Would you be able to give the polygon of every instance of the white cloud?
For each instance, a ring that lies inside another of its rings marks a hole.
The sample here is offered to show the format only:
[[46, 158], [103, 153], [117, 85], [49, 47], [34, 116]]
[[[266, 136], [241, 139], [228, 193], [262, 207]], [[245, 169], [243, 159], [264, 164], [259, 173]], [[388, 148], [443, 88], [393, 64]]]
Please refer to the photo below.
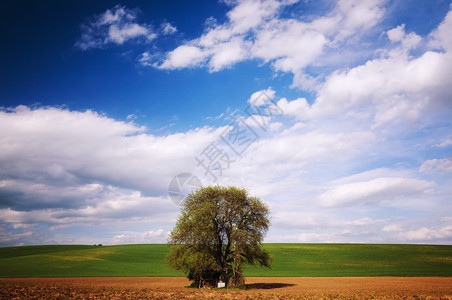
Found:
[[272, 218], [272, 223], [280, 228], [314, 229], [315, 230], [321, 228], [325, 230], [339, 229], [343, 230], [347, 228], [372, 226], [384, 223], [384, 220], [377, 220], [367, 217], [363, 217], [358, 219], [346, 220], [337, 219], [337, 218], [325, 212], [317, 212], [309, 211], [311, 212], [288, 211], [281, 211], [274, 214]]
[[290, 101], [289, 101], [285, 98], [283, 98], [279, 100], [277, 104], [286, 115], [293, 116], [300, 120], [305, 120], [309, 118], [310, 108], [311, 108], [306, 99], [304, 98], [300, 98]]
[[185, 44], [168, 53], [166, 59], [159, 67], [163, 69], [170, 69], [174, 68], [173, 60], [178, 56], [184, 54], [180, 50], [181, 47], [196, 47], [199, 53], [204, 53], [203, 59], [198, 59], [193, 62], [189, 60], [183, 60], [176, 66], [180, 68], [196, 66], [201, 66], [206, 59], [210, 71], [214, 72], [231, 66], [236, 63], [254, 56], [254, 54], [250, 53], [253, 43], [246, 36], [250, 31], [255, 30], [260, 26], [275, 16], [281, 8], [292, 3], [286, 1], [264, 0], [266, 1], [245, 0], [243, 1], [238, 1], [234, 7], [227, 13], [228, 21], [224, 24], [220, 25], [214, 24], [200, 37]]
[[412, 32], [408, 34], [406, 34], [405, 29], [405, 24], [403, 24], [399, 26], [388, 31], [387, 30], [387, 35], [390, 40], [395, 43], [400, 42], [402, 46], [402, 49], [409, 50], [416, 47], [420, 42], [421, 42], [422, 38], [416, 34]]
[[452, 51], [452, 38], [450, 34], [450, 33], [452, 29], [452, 10], [450, 10], [447, 14], [445, 18], [438, 27], [438, 28], [433, 31], [430, 36], [431, 40], [430, 39], [430, 44], [432, 47], [436, 47], [447, 51]]
[[[146, 129], [131, 122], [117, 121], [91, 111], [77, 112], [52, 107], [32, 109], [22, 106], [0, 112], [1, 139], [5, 141], [0, 147], [0, 205], [0, 219], [3, 224], [9, 224], [17, 234], [33, 232], [31, 236], [9, 238], [10, 242], [16, 244], [29, 240], [51, 242], [48, 236], [37, 237], [35, 224], [48, 227], [55, 234], [73, 226], [116, 226], [113, 239], [91, 238], [104, 243], [137, 243], [149, 241], [163, 242], [167, 235], [155, 230], [143, 235], [132, 228], [138, 224], [168, 231], [176, 220], [177, 207], [165, 197], [170, 178], [184, 170], [201, 175], [204, 183], [211, 183], [211, 178], [202, 174], [203, 170], [195, 167], [194, 156], [199, 154], [208, 144], [217, 139], [226, 128], [202, 128], [165, 136], [153, 136]], [[252, 194], [260, 196], [272, 206], [274, 232], [284, 232], [270, 235], [268, 241], [316, 241], [323, 242], [376, 241], [380, 225], [395, 222], [389, 217], [371, 218], [368, 211], [400, 199], [425, 199], [431, 196], [430, 190], [436, 185], [431, 181], [415, 178], [412, 172], [379, 169], [344, 177], [341, 166], [356, 162], [367, 155], [381, 139], [371, 131], [353, 130], [334, 119], [334, 127], [315, 125], [312, 115], [305, 123], [285, 117], [297, 114], [296, 108], [306, 100], [300, 98], [291, 102], [283, 98], [277, 102], [287, 113], [267, 125], [275, 124], [275, 130], [261, 136], [219, 179], [220, 184], [232, 184], [249, 188]], [[342, 216], [339, 207], [361, 207], [362, 211], [351, 218]], [[397, 232], [398, 228], [386, 225], [379, 231], [384, 233]], [[329, 207], [329, 212], [318, 206], [317, 199]], [[275, 90], [264, 90], [275, 100]], [[258, 92], [251, 95], [249, 101], [257, 99]], [[307, 211], [299, 212], [301, 204]], [[328, 183], [326, 178], [336, 179]], [[299, 233], [302, 228], [308, 232]]]
[[211, 52], [211, 56], [209, 60], [209, 69], [214, 72], [228, 67], [238, 62], [243, 60], [249, 56], [250, 43], [243, 40], [243, 39], [236, 37], [232, 37], [229, 41], [219, 44], [215, 45]]
[[156, 34], [148, 32], [150, 30], [146, 28], [137, 24], [125, 24], [124, 26], [120, 27], [116, 25], [110, 25], [108, 33], [109, 39], [113, 42], [120, 45], [124, 43], [126, 40], [135, 38], [141, 36], [145, 36], [149, 40], [156, 38]]
[[[146, 197], [136, 191], [129, 191], [107, 186], [104, 191], [86, 200], [84, 205], [60, 205], [60, 207], [43, 207], [38, 203], [43, 200], [38, 194], [34, 200], [35, 206], [29, 206], [25, 209], [16, 210], [14, 206], [2, 209], [0, 209], [0, 221], [11, 224], [16, 228], [29, 228], [25, 226], [34, 226], [38, 223], [43, 226], [51, 226], [51, 228], [59, 228], [75, 226], [102, 226], [115, 224], [113, 226], [132, 224], [136, 225], [142, 223], [157, 222], [160, 226], [171, 224], [176, 220], [177, 209], [174, 204], [165, 197]], [[79, 197], [83, 199], [85, 195], [80, 193]]]
[[283, 123], [279, 122], [273, 122], [269, 124], [270, 131], [275, 132], [279, 131], [283, 126]]
[[[374, 126], [380, 126], [390, 123], [399, 123], [403, 120], [410, 122], [418, 122], [425, 111], [434, 110], [438, 112], [450, 109], [449, 101], [452, 91], [449, 80], [452, 75], [452, 60], [451, 53], [443, 52], [427, 51], [417, 57], [410, 56], [408, 51], [420, 43], [421, 38], [414, 33], [406, 34], [403, 25], [388, 31], [388, 35], [391, 40], [401, 43], [392, 50], [384, 52], [383, 56], [369, 61], [364, 64], [343, 72], [335, 72], [329, 76], [318, 92], [318, 96], [313, 107], [313, 113], [318, 114], [327, 113], [336, 114], [342, 111], [356, 110], [369, 113], [374, 119]], [[443, 45], [447, 49], [447, 38], [442, 34], [440, 29], [449, 27], [450, 11], [446, 19], [432, 35], [437, 45]]]
[[195, 66], [203, 62], [207, 56], [207, 54], [197, 47], [188, 45], [180, 46], [168, 54], [167, 58], [163, 64], [159, 66], [159, 68], [166, 69], [174, 69]]
[[99, 24], [111, 24], [119, 22], [124, 19], [131, 20], [135, 19], [135, 13], [129, 10], [124, 7], [117, 5], [112, 10], [108, 9], [102, 14], [98, 16], [98, 20]]
[[402, 24], [402, 25], [387, 31], [387, 35], [390, 40], [394, 42], [399, 42], [404, 38], [405, 34], [405, 24]]
[[238, 62], [249, 58], [249, 49], [251, 45], [250, 41], [246, 40], [244, 36], [248, 31], [256, 27], [276, 13], [283, 3], [275, 0], [258, 1], [252, 0], [246, 0], [244, 1], [239, 1], [235, 7], [228, 12], [228, 23], [221, 25], [215, 25], [199, 38], [188, 42], [180, 46], [167, 54], [165, 60], [157, 67], [163, 69], [170, 69], [200, 66], [204, 65], [206, 61], [210, 71], [214, 72], [230, 66]]
[[320, 90], [317, 98], [312, 108], [314, 114], [338, 114], [344, 111], [350, 111], [365, 112], [374, 117], [374, 127], [397, 123], [402, 121], [411, 122], [419, 121], [424, 111], [433, 109], [439, 112], [451, 106], [447, 103], [448, 95], [452, 95], [452, 89], [449, 83], [449, 79], [452, 74], [452, 61], [449, 53], [428, 52], [417, 58], [413, 58], [402, 52], [393, 53], [389, 56], [375, 59], [345, 72], [335, 72], [329, 76]]
[[123, 6], [117, 5], [111, 9], [107, 9], [104, 13], [94, 16], [93, 20], [81, 25], [82, 32], [81, 37], [74, 45], [83, 50], [87, 50], [93, 48], [102, 48], [111, 43], [120, 45], [129, 40], [136, 40], [139, 38], [144, 41], [147, 42], [154, 40], [157, 36], [150, 25], [137, 23], [137, 19], [138, 15], [136, 10], [131, 10]]
[[[32, 224], [40, 224], [56, 232], [72, 226], [99, 226], [137, 224], [152, 224], [168, 228], [175, 220], [178, 208], [165, 197], [170, 179], [182, 171], [200, 172], [195, 166], [194, 156], [199, 154], [208, 144], [218, 138], [225, 128], [199, 128], [191, 131], [164, 136], [155, 136], [148, 133], [146, 129], [131, 122], [118, 121], [91, 111], [79, 112], [58, 108], [46, 107], [31, 109], [24, 106], [0, 111], [0, 138], [5, 142], [0, 145], [0, 219], [2, 223], [9, 224], [17, 230], [36, 230], [23, 227]], [[266, 137], [254, 144], [243, 157], [221, 180], [231, 180], [226, 184], [235, 184], [252, 188], [258, 192], [258, 186], [263, 185], [274, 193], [279, 189], [294, 184], [299, 187], [296, 176], [287, 182], [274, 179], [274, 174], [293, 173], [298, 169], [317, 161], [326, 161], [339, 155], [345, 159], [358, 151], [356, 146], [372, 137], [364, 133], [336, 134], [318, 131], [307, 131], [297, 123], [287, 129], [285, 124], [279, 122], [280, 134]], [[50, 242], [46, 236], [35, 241]], [[274, 98], [274, 92], [268, 88], [269, 95]]]
[[295, 20], [278, 20], [264, 25], [263, 29], [256, 32], [256, 40], [253, 45], [252, 50], [252, 56], [258, 58], [262, 59], [266, 62], [271, 61], [274, 68], [279, 71], [290, 72], [295, 73], [302, 69], [315, 60], [321, 53], [328, 41], [324, 35], [313, 28], [309, 25]]
[[285, 211], [280, 211], [273, 214], [272, 219], [272, 224], [279, 227], [296, 228], [300, 229], [305, 228], [314, 228], [322, 225], [325, 220], [326, 215], [310, 212]]
[[310, 78], [304, 71], [305, 67], [316, 64], [337, 51], [338, 43], [343, 43], [345, 39], [362, 35], [373, 27], [382, 18], [384, 11], [382, 1], [353, 1], [347, 0], [339, 1], [334, 9], [325, 16], [311, 18], [311, 21], [302, 21], [297, 18], [281, 18], [280, 14], [283, 9], [292, 5], [298, 1], [251, 0], [234, 1], [234, 5], [227, 14], [228, 19], [225, 23], [219, 25], [215, 22], [210, 22], [204, 34], [167, 53], [165, 60], [158, 67], [164, 69], [171, 69], [175, 68], [173, 60], [176, 56], [182, 54], [180, 47], [195, 47], [204, 54], [203, 59], [199, 59], [193, 62], [189, 60], [181, 60], [177, 67], [180, 68], [198, 66], [207, 66], [211, 72], [219, 71], [241, 61], [255, 58], [271, 63], [275, 70], [295, 74], [294, 84], [299, 86], [309, 84], [311, 87], [315, 85]]
[[452, 239], [452, 226], [446, 226], [438, 228], [430, 228], [424, 227], [399, 234], [400, 238], [406, 241], [445, 241], [450, 243]]
[[420, 172], [442, 171], [445, 172], [452, 172], [452, 157], [447, 157], [449, 158], [441, 159], [434, 159], [428, 160], [423, 163], [419, 169]]
[[365, 217], [351, 221], [348, 221], [344, 222], [344, 225], [351, 226], [372, 226], [378, 224], [380, 224], [384, 222], [383, 220], [375, 220], [371, 218], [367, 217]]
[[138, 244], [161, 243], [165, 243], [167, 238], [167, 234], [165, 233], [163, 229], [159, 229], [155, 230], [152, 230], [140, 233], [130, 232], [125, 233], [116, 235], [110, 240], [106, 243], [109, 244], [117, 245], [120, 244]]
[[289, 4], [287, 2], [271, 0], [261, 1], [252, 0], [248, 1], [238, 1], [236, 6], [232, 10], [227, 13], [230, 23], [230, 27], [234, 33], [244, 33], [253, 28], [257, 27], [264, 21], [276, 14], [281, 6]]
[[323, 193], [319, 196], [319, 200], [322, 205], [330, 207], [335, 206], [365, 205], [382, 203], [391, 204], [395, 201], [409, 197], [416, 197], [424, 195], [435, 185], [433, 182], [411, 178], [395, 177], [379, 177], [366, 180], [357, 180], [360, 176], [355, 174], [353, 182], [334, 185], [327, 191]]
[[0, 246], [6, 246], [15, 245], [20, 246], [24, 245], [23, 240], [30, 240], [30, 238], [33, 234], [33, 232], [31, 231], [27, 231], [20, 233], [13, 233], [10, 231], [0, 226]]
[[[413, 57], [410, 52], [421, 44], [423, 38], [413, 32], [406, 33], [404, 24], [386, 31], [387, 36], [393, 43], [392, 49], [371, 49], [368, 54], [361, 54], [359, 50], [361, 37], [376, 29], [385, 14], [385, 1], [366, 1], [340, 0], [331, 11], [322, 16], [313, 16], [304, 20], [297, 18], [280, 18], [280, 12], [286, 7], [290, 7], [294, 2], [258, 1], [237, 1], [227, 14], [228, 20], [223, 24], [212, 24], [201, 37], [187, 42], [167, 54], [165, 60], [160, 64], [155, 61], [146, 65], [167, 69], [206, 66], [212, 71], [219, 71], [241, 61], [256, 58], [271, 64], [276, 71], [288, 72], [294, 75], [293, 86], [318, 92], [312, 108], [301, 98], [289, 104], [287, 100], [281, 100], [281, 105], [285, 105], [289, 113], [303, 119], [324, 114], [338, 114], [346, 111], [347, 116], [355, 116], [373, 118], [374, 127], [382, 127], [393, 124], [418, 122], [421, 118], [423, 111], [430, 110], [442, 111], [444, 107], [451, 108], [448, 100], [452, 95], [449, 80], [452, 75], [452, 58], [449, 52], [428, 51]], [[430, 36], [430, 44], [437, 48], [448, 50], [450, 42], [447, 32], [452, 23], [452, 17], [450, 12], [441, 24]], [[363, 60], [363, 56], [372, 58], [365, 63], [349, 69], [341, 62], [346, 57], [354, 56]], [[305, 72], [307, 67], [323, 70], [318, 76]], [[329, 72], [335, 64], [339, 64], [335, 71]]]
[[[221, 183], [239, 185], [266, 191], [261, 194], [262, 196], [270, 194], [277, 195], [279, 190], [283, 187], [283, 183], [292, 179], [291, 175], [298, 176], [297, 171], [310, 168], [334, 160], [339, 163], [348, 159], [367, 149], [372, 140], [372, 135], [364, 132], [338, 133], [331, 133], [318, 130], [307, 130], [298, 124], [277, 132], [265, 138], [261, 138], [252, 144], [246, 152], [225, 174], [221, 179]], [[294, 176], [295, 183], [289, 188], [296, 190], [301, 186]], [[276, 180], [275, 178], [282, 177], [286, 179]]]
[[173, 34], [177, 32], [177, 28], [169, 23], [167, 22], [161, 24], [162, 32], [165, 35], [169, 35]]
[[338, 29], [336, 40], [340, 40], [350, 36], [363, 33], [377, 24], [382, 18], [385, 11], [383, 4], [387, 1], [373, 0], [360, 1], [358, 0], [339, 0], [335, 9], [332, 14], [332, 19], [338, 20], [338, 24], [335, 24]]
[[146, 129], [129, 122], [116, 121], [91, 111], [76, 112], [55, 108], [41, 108], [32, 110], [26, 107], [21, 106], [9, 111], [0, 111], [0, 135], [3, 142], [0, 146], [0, 179], [2, 190], [13, 198], [20, 199], [15, 205], [29, 205], [35, 195], [42, 195], [42, 205], [47, 201], [49, 205], [57, 205], [51, 201], [58, 201], [56, 196], [46, 197], [51, 194], [62, 196], [60, 202], [80, 193], [87, 195], [91, 190], [94, 195], [108, 185], [155, 194], [166, 190], [169, 179], [181, 172], [192, 170], [194, 166], [193, 156], [214, 138], [221, 129], [201, 128], [192, 131], [165, 136], [156, 136], [145, 133]]
[[154, 66], [152, 65], [156, 63], [153, 62], [154, 57], [155, 56], [150, 53], [151, 52], [145, 51], [138, 57], [137, 61], [143, 66]]
[[441, 147], [439, 148], [447, 147], [451, 145], [452, 145], [452, 139], [448, 138], [446, 138], [446, 139], [439, 143], [434, 146], [437, 147]]
[[270, 237], [265, 240], [265, 242], [270, 243], [323, 243], [344, 242], [338, 239], [331, 234], [325, 233], [303, 233], [305, 232], [297, 234], [280, 236], [281, 237]]
[[389, 224], [383, 227], [382, 230], [384, 232], [398, 232], [403, 231], [403, 226], [401, 224], [395, 223], [391, 223], [393, 224]]
[[275, 98], [275, 92], [271, 87], [267, 89], [255, 92], [254, 92], [248, 100], [248, 103], [252, 106], [259, 106], [268, 104], [269, 101], [273, 101]]

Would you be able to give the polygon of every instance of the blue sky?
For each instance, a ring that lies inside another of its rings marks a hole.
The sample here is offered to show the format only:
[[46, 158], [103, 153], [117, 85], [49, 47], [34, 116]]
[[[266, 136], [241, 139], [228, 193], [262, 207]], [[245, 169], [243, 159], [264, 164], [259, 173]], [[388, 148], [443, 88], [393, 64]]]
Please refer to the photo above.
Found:
[[[5, 4], [0, 13], [0, 140], [0, 246], [61, 243], [104, 244], [141, 243], [164, 243], [177, 218], [179, 208], [167, 192], [173, 178], [184, 180], [183, 172], [199, 179], [203, 185], [217, 184], [242, 186], [268, 203], [272, 213], [272, 225], [265, 242], [343, 242], [452, 244], [452, 126], [451, 122], [452, 96], [452, 14], [450, 1], [354, 0], [322, 1], [225, 0], [221, 1], [127, 1], [80, 1], [72, 3], [16, 1]], [[181, 194], [190, 189], [190, 185], [184, 185]]]

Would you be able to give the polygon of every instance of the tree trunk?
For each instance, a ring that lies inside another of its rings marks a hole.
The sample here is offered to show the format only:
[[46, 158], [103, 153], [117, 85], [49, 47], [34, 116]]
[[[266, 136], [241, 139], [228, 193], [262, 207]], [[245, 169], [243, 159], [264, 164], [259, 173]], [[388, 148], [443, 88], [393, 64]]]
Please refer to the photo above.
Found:
[[228, 287], [232, 287], [241, 288], [245, 287], [245, 279], [242, 272], [234, 272], [233, 276], [229, 279], [228, 286]]

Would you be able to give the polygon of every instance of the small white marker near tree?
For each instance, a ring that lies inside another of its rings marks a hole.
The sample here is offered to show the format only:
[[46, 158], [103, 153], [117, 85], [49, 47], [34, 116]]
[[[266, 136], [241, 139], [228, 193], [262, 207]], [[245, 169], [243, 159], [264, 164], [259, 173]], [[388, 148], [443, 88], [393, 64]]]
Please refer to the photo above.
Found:
[[218, 288], [224, 288], [225, 287], [225, 283], [220, 280], [217, 285]]

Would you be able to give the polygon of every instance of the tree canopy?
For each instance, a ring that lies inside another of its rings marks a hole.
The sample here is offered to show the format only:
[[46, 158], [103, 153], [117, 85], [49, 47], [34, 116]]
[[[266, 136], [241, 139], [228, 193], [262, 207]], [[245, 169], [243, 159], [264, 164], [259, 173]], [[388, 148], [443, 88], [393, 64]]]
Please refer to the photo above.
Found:
[[245, 189], [234, 187], [224, 187], [216, 185], [202, 188], [188, 195], [183, 204], [182, 210], [175, 227], [169, 236], [168, 243], [171, 247], [167, 260], [169, 266], [175, 269], [184, 271], [195, 285], [201, 286], [205, 280], [221, 280], [231, 286], [244, 286], [243, 268], [245, 264], [270, 267], [272, 258], [261, 246], [264, 236], [270, 225], [268, 208], [259, 198], [250, 196]]

